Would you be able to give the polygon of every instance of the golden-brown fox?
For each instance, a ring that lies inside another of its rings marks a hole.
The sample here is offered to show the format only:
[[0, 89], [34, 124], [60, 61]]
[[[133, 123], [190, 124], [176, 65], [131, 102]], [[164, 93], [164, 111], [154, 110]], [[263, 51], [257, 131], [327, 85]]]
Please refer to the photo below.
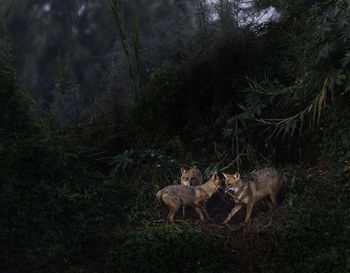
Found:
[[197, 167], [193, 167], [192, 169], [188, 170], [184, 169], [186, 168], [181, 168], [181, 184], [188, 186], [190, 185], [193, 186], [198, 186], [202, 184], [203, 184], [203, 176], [201, 172]]
[[211, 220], [208, 214], [206, 207], [206, 203], [217, 190], [222, 187], [222, 182], [216, 171], [209, 180], [208, 182], [199, 186], [172, 185], [166, 187], [159, 191], [156, 195], [156, 199], [163, 204], [169, 208], [169, 212], [168, 217], [169, 222], [174, 223], [173, 217], [181, 206], [193, 206], [199, 216], [201, 222], [206, 219]]
[[230, 219], [241, 209], [244, 202], [247, 206], [247, 211], [245, 221], [246, 223], [249, 219], [255, 202], [265, 197], [269, 197], [273, 204], [276, 205], [282, 201], [287, 187], [287, 179], [285, 175], [273, 168], [264, 168], [254, 172], [249, 178], [241, 178], [239, 172], [232, 175], [223, 173], [226, 179], [225, 184], [225, 192], [230, 192], [235, 201], [236, 204], [223, 223], [227, 224]]
[[[201, 171], [196, 167], [194, 167], [188, 170], [182, 167], [181, 170], [181, 184], [187, 186], [195, 186], [202, 185], [203, 183], [203, 176]], [[185, 216], [185, 205], [182, 206], [182, 212], [184, 218]]]

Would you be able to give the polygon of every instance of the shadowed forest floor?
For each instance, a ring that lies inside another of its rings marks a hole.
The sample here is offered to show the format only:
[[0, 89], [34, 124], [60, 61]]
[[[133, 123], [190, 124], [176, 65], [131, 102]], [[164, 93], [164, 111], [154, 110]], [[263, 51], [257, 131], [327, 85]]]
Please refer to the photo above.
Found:
[[[278, 242], [279, 233], [288, 223], [294, 216], [292, 208], [288, 203], [288, 195], [292, 194], [290, 189], [282, 205], [271, 209], [268, 206], [266, 200], [261, 200], [255, 204], [251, 217], [248, 223], [244, 222], [246, 211], [246, 205], [229, 221], [228, 225], [222, 224], [233, 207], [234, 203], [230, 196], [226, 195], [222, 192], [216, 193], [207, 203], [208, 212], [214, 223], [205, 222], [200, 224], [198, 220], [198, 216], [193, 208], [187, 208], [185, 218], [182, 217], [182, 212], [181, 207], [175, 217], [175, 228], [181, 229], [185, 226], [199, 226], [209, 236], [221, 240], [225, 246], [229, 248], [235, 256], [239, 257], [241, 266], [238, 272], [263, 272], [261, 269], [261, 264], [267, 261], [265, 259], [279, 250], [275, 247]], [[335, 186], [327, 177], [327, 171], [317, 167], [306, 169], [304, 178], [305, 186], [302, 191], [306, 198], [311, 200], [315, 207], [324, 207], [326, 202], [334, 198], [326, 194], [325, 190], [318, 190], [319, 188], [323, 189]], [[151, 226], [168, 225], [167, 218], [167, 211], [162, 207], [161, 219], [152, 221], [147, 224]]]
[[[350, 110], [350, 30], [350, 4], [346, 0], [312, 1], [307, 0], [257, 1], [162, 1], [158, 0], [136, 1], [79, 1], [27, 0], [17, 1], [5, 0], [0, 3], [0, 200], [0, 271], [7, 273], [45, 273], [58, 272], [87, 273], [138, 273], [206, 273], [211, 272], [250, 273], [335, 273], [350, 272]], [[207, 180], [214, 171], [233, 173], [238, 169], [244, 175], [264, 167], [275, 167], [289, 179], [288, 193], [281, 205], [270, 210], [266, 201], [255, 203], [249, 223], [245, 223], [246, 205], [226, 225], [222, 223], [236, 204], [231, 197], [219, 191], [207, 202], [208, 212], [213, 221], [201, 223], [193, 208], [188, 207], [184, 218], [180, 207], [173, 226], [167, 222], [168, 209], [162, 209], [158, 219], [154, 202], [156, 193], [164, 187], [174, 183], [183, 168], [198, 167]], [[273, 9], [275, 16], [261, 23], [260, 16]]]

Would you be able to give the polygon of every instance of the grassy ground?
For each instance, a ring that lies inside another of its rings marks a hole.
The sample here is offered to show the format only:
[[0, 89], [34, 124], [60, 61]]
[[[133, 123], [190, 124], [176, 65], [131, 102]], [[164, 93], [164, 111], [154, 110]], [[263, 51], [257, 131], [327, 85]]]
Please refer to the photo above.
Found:
[[285, 170], [290, 180], [289, 192], [283, 204], [279, 207], [269, 210], [267, 204], [260, 202], [254, 209], [252, 217], [248, 223], [244, 223], [245, 209], [241, 210], [231, 221], [228, 226], [220, 224], [234, 204], [229, 198], [214, 197], [208, 203], [208, 210], [215, 223], [197, 224], [198, 217], [192, 209], [188, 208], [184, 220], [180, 211], [176, 216], [176, 226], [169, 225], [166, 220], [166, 211], [161, 212], [161, 219], [157, 218], [152, 208], [148, 207], [144, 216], [139, 216], [129, 223], [122, 223], [90, 226], [89, 242], [86, 255], [79, 266], [72, 266], [70, 270], [76, 272], [350, 272], [350, 241], [349, 237], [350, 209], [348, 201], [350, 190], [350, 182], [342, 179], [332, 179], [327, 170], [316, 167], [308, 168], [301, 166], [289, 166]]

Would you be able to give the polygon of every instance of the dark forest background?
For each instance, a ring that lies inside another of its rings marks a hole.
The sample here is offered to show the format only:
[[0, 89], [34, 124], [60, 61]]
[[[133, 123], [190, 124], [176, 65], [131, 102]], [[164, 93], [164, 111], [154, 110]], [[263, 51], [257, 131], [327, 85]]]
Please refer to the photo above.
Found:
[[[350, 3], [345, 0], [214, 0], [131, 0], [19, 1], [1, 0], [0, 5], [1, 16], [0, 47], [0, 216], [0, 267], [3, 272], [350, 272], [349, 224], [350, 118]], [[233, 201], [221, 193], [208, 202], [208, 211], [217, 222], [197, 225], [197, 215], [190, 211], [184, 219], [177, 215], [175, 227], [166, 223], [166, 212], [158, 221], [154, 200], [156, 192], [180, 177], [180, 166], [201, 168], [206, 181], [214, 170], [247, 174], [262, 167], [274, 166], [283, 171], [289, 179], [288, 195], [280, 207], [268, 211], [264, 203], [256, 207], [251, 222], [243, 224], [244, 211], [226, 227], [220, 224], [233, 205]]]

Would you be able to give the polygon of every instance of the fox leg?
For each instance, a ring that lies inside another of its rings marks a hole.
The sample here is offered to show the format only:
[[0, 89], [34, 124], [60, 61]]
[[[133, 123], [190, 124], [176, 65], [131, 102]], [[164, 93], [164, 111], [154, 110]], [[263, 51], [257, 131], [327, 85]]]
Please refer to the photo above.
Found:
[[197, 206], [193, 207], [195, 208], [195, 210], [199, 216], [201, 223], [204, 219], [201, 207]]
[[271, 198], [271, 200], [269, 199], [266, 200], [269, 207], [269, 209], [273, 209], [275, 206], [276, 205], [274, 201], [273, 202]]
[[267, 197], [267, 202], [270, 209], [272, 209], [278, 205], [277, 199], [277, 195], [275, 194], [270, 194], [268, 198]]
[[211, 222], [213, 222], [209, 215], [207, 210], [206, 205], [204, 202], [202, 205], [201, 203], [201, 208], [204, 214], [205, 218]]
[[234, 207], [227, 217], [223, 223], [223, 224], [227, 224], [232, 217], [242, 208], [242, 204], [238, 204], [236, 203]]
[[249, 218], [250, 218], [253, 207], [255, 202], [253, 201], [249, 201], [247, 204], [247, 212], [245, 220], [245, 222], [248, 222]]
[[174, 224], [174, 216], [178, 210], [179, 209], [179, 205], [178, 204], [174, 204], [174, 206], [171, 206], [170, 209], [168, 216], [168, 219], [170, 223]]
[[[278, 199], [279, 197], [279, 192], [276, 191], [276, 192], [270, 194], [269, 196], [271, 200], [273, 205], [276, 206], [280, 203]], [[272, 208], [271, 205], [270, 208]]]
[[168, 220], [170, 223], [174, 224], [174, 216], [179, 209], [180, 207], [180, 202], [178, 198], [176, 197], [171, 196], [168, 194], [164, 194], [162, 197], [162, 201], [163, 201], [165, 205], [169, 207]]

